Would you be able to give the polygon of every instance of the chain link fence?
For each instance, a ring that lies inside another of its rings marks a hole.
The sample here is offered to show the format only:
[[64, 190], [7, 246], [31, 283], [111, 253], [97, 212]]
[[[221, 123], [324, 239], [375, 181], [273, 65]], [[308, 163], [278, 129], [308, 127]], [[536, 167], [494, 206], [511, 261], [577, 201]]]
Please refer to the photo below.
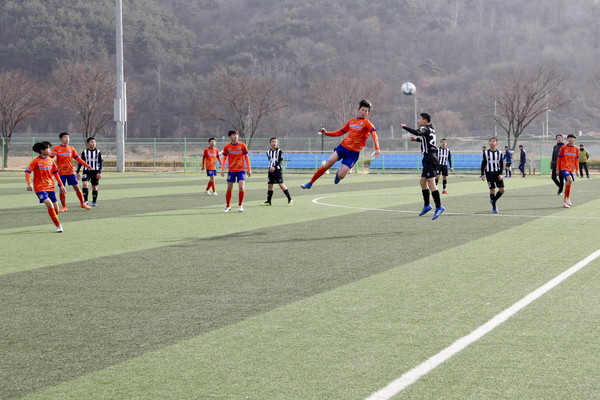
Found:
[[[208, 145], [208, 138], [137, 138], [125, 140], [125, 171], [155, 171], [200, 172], [203, 152]], [[2, 170], [24, 170], [32, 159], [38, 155], [31, 150], [35, 142], [46, 140], [55, 145], [60, 144], [57, 136], [41, 135], [37, 137], [23, 138], [15, 137], [8, 142], [5, 138], [0, 138]], [[279, 147], [286, 153], [306, 153], [316, 155], [318, 160], [326, 160], [342, 139], [338, 137], [323, 137], [315, 134], [313, 138], [278, 138]], [[530, 173], [549, 173], [549, 165], [555, 140], [529, 137], [518, 140], [518, 144], [522, 144], [527, 152], [528, 163], [527, 167]], [[453, 154], [480, 154], [483, 146], [487, 146], [489, 137], [448, 137], [448, 146]], [[419, 153], [419, 145], [410, 141], [410, 135], [404, 134], [398, 138], [380, 138], [380, 146], [383, 154]], [[105, 159], [104, 171], [116, 171], [116, 140], [112, 138], [97, 138], [97, 146]], [[594, 173], [600, 172], [600, 139], [579, 136], [577, 142], [578, 147], [583, 142], [590, 155], [588, 165]], [[367, 172], [373, 150], [373, 142], [369, 139], [354, 172]], [[251, 142], [250, 152], [254, 158], [263, 155], [269, 147], [269, 138], [255, 138]], [[80, 154], [86, 146], [83, 138], [72, 135], [70, 143]], [[221, 150], [230, 140], [226, 137], [216, 138], [217, 148]], [[519, 164], [519, 148], [513, 154], [513, 168]], [[500, 138], [499, 149], [503, 151], [507, 141]], [[385, 172], [403, 172], [402, 170], [384, 171]], [[307, 172], [305, 169], [296, 172]]]

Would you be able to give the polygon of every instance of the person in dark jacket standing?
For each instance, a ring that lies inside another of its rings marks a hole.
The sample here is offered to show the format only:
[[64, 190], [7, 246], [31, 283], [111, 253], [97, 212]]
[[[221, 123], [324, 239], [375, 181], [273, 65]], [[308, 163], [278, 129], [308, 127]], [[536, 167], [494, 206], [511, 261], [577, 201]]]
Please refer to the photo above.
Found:
[[564, 139], [562, 134], [556, 134], [556, 143], [554, 147], [553, 146], [553, 151], [551, 160], [552, 180], [556, 184], [558, 188], [557, 195], [561, 195], [563, 191], [564, 184], [564, 180], [563, 175], [556, 171], [558, 156], [560, 150], [564, 144]]
[[512, 150], [510, 150], [509, 146], [505, 146], [504, 160], [504, 164], [506, 172], [505, 175], [508, 179], [512, 177], [512, 169], [511, 167], [513, 154]]
[[526, 156], [526, 152], [524, 149], [523, 145], [519, 145], [520, 153], [520, 160], [519, 169], [521, 173], [523, 178], [525, 178], [525, 166], [527, 158]]

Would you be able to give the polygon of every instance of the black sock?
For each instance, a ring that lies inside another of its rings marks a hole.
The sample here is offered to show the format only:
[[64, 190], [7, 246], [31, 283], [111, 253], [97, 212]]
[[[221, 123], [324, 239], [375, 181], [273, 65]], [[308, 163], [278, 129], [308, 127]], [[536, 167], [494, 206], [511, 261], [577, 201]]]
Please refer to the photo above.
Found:
[[288, 189], [284, 190], [283, 192], [287, 198], [289, 203], [290, 200], [291, 202], [291, 197], [289, 193]]
[[267, 193], [267, 201], [265, 202], [270, 203], [271, 203], [271, 201], [273, 194], [274, 191], [272, 190], [268, 190]]
[[82, 188], [82, 192], [84, 199], [84, 201], [88, 201], [88, 188]]
[[437, 185], [439, 181], [439, 179], [437, 176], [435, 179], [435, 184]]
[[490, 199], [492, 203], [495, 203], [496, 198], [495, 195], [496, 194], [490, 193]]
[[495, 202], [502, 196], [503, 192], [498, 191], [495, 196], [495, 200], [494, 200]]
[[93, 202], [95, 203], [97, 200], [98, 195], [98, 191], [97, 190], [93, 190], [92, 192]]
[[439, 190], [436, 190], [431, 193], [434, 200], [434, 202], [436, 206], [436, 208], [440, 208], [441, 206], [441, 201], [440, 194]]
[[424, 206], [428, 206], [430, 203], [429, 189], [422, 189], [422, 193], [424, 202]]
[[445, 178], [443, 181], [443, 189], [445, 190], [447, 185], [447, 181]]

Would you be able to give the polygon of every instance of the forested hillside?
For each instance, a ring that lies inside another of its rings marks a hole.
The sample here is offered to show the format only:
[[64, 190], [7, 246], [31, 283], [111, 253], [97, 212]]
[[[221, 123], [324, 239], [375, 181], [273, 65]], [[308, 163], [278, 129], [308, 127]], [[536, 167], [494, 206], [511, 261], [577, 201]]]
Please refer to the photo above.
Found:
[[[383, 94], [374, 105], [372, 119], [382, 135], [399, 122], [413, 123], [414, 106], [412, 98], [399, 94], [401, 82], [412, 81], [417, 85], [419, 109], [433, 113], [443, 134], [462, 135], [492, 129], [492, 123], [474, 108], [478, 81], [515, 68], [553, 61], [570, 72], [568, 92], [574, 98], [570, 106], [550, 112], [550, 128], [554, 130], [589, 132], [597, 128], [600, 121], [593, 116], [599, 106], [597, 89], [591, 83], [598, 80], [600, 52], [600, 3], [595, 0], [400, 0], [275, 0], [123, 0], [126, 81], [137, 88], [138, 94], [128, 122], [129, 137], [176, 136], [211, 136], [230, 128], [226, 123], [197, 122], [191, 109], [192, 92], [204, 90], [217, 65], [226, 65], [231, 72], [248, 72], [272, 82], [289, 105], [283, 111], [264, 120], [257, 134], [261, 136], [279, 135], [302, 136], [315, 132], [323, 122], [329, 130], [337, 129], [333, 117], [314, 103], [311, 86], [344, 74], [360, 79], [383, 82]], [[0, 70], [21, 69], [31, 71], [41, 80], [48, 78], [59, 59], [102, 60], [114, 67], [115, 37], [115, 5], [113, 0], [0, 0]], [[77, 129], [77, 117], [55, 108], [42, 118], [28, 121], [18, 128], [22, 132], [56, 132], [71, 126]]]

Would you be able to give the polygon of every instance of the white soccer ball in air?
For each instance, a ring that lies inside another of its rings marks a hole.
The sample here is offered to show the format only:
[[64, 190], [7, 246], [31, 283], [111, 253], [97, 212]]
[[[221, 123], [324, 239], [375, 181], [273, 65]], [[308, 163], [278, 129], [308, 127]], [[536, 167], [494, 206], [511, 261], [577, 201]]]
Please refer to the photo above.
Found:
[[404, 95], [414, 95], [416, 92], [416, 87], [413, 83], [409, 82], [402, 83], [401, 90]]

